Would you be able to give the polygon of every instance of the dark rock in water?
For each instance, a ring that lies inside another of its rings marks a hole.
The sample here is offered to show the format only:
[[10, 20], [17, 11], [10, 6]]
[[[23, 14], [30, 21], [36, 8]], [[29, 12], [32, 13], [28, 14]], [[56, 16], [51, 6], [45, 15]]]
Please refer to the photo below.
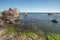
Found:
[[51, 20], [53, 23], [57, 23], [59, 22], [55, 19]]
[[51, 15], [51, 13], [48, 13], [48, 15]]

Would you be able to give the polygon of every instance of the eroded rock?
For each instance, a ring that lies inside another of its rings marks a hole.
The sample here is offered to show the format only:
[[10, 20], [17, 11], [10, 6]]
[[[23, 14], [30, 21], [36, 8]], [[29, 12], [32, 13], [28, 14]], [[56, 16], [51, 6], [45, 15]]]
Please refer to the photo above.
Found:
[[6, 11], [2, 12], [2, 19], [6, 21], [8, 21], [14, 23], [14, 20], [18, 20], [19, 18], [19, 10], [16, 9], [18, 8], [10, 8]]

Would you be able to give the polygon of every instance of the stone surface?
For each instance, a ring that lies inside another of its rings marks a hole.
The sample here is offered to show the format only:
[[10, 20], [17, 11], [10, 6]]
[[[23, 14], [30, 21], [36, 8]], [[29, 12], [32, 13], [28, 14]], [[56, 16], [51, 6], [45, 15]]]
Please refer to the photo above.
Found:
[[1, 18], [0, 20], [0, 25], [1, 27], [4, 23]]
[[2, 13], [0, 11], [0, 20], [2, 17]]
[[19, 10], [16, 8], [10, 8], [6, 11], [2, 12], [2, 19], [6, 21], [15, 22], [13, 21], [19, 19]]

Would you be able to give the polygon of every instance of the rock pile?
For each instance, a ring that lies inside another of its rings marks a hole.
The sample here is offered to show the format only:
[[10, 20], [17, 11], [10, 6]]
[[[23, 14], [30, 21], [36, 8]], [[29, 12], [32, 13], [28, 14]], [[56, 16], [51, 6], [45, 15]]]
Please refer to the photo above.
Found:
[[14, 23], [15, 20], [19, 19], [19, 10], [16, 9], [18, 8], [10, 8], [6, 11], [2, 12], [2, 20], [6, 21], [10, 23]]

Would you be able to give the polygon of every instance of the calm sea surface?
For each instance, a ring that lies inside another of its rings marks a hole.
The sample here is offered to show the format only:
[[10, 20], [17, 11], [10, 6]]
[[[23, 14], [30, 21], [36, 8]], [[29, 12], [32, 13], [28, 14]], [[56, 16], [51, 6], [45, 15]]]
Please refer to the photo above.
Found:
[[[28, 17], [27, 20], [32, 20], [32, 24], [36, 24], [34, 26], [38, 25], [37, 26], [37, 27], [40, 26], [42, 28], [47, 28], [47, 30], [60, 30], [60, 14], [53, 14], [49, 15], [45, 13], [46, 14], [34, 13], [28, 13]], [[58, 23], [54, 23], [50, 21], [53, 19], [55, 19], [59, 22]], [[21, 15], [23, 15], [22, 13]]]

